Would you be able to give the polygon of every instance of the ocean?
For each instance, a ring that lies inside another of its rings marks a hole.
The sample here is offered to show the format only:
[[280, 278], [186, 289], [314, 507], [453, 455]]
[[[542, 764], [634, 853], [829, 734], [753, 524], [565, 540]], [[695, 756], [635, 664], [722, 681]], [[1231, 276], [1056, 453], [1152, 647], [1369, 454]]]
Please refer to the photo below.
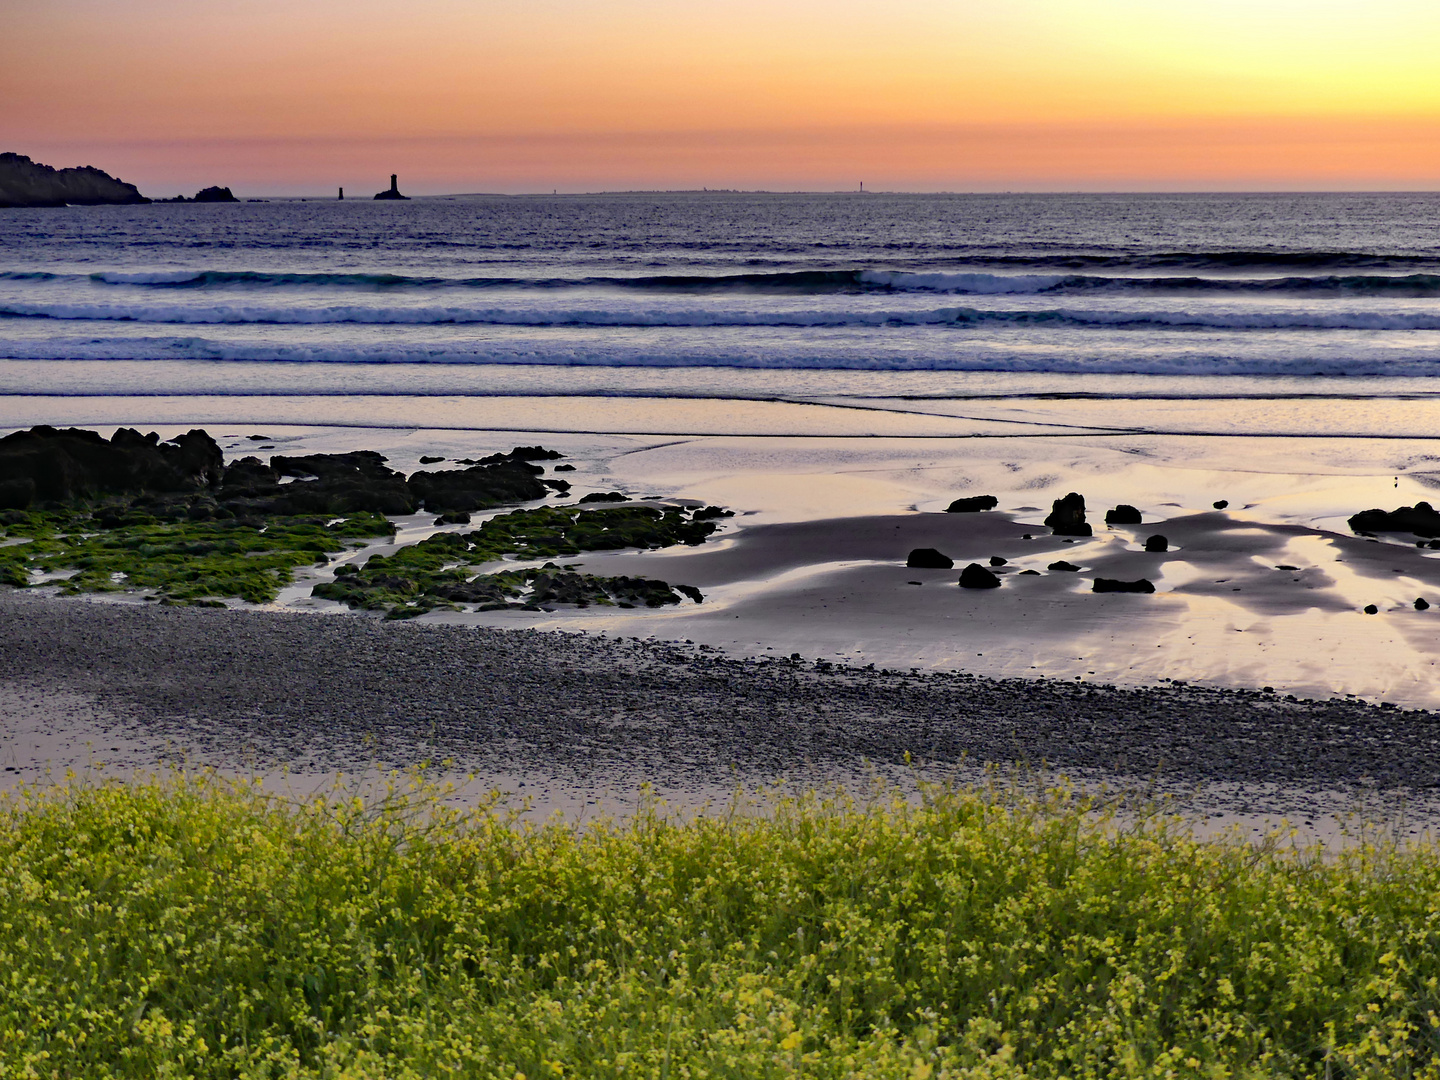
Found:
[[[975, 195], [636, 193], [592, 196], [455, 196], [398, 203], [312, 200], [0, 211], [0, 391], [10, 423], [72, 419], [61, 398], [87, 401], [74, 418], [109, 418], [104, 400], [166, 399], [165, 418], [186, 399], [234, 399], [245, 421], [467, 425], [466, 402], [477, 404], [476, 426], [494, 425], [497, 397], [727, 401], [738, 433], [747, 426], [734, 402], [904, 400], [913, 404], [973, 399], [1391, 401], [1424, 399], [1440, 381], [1440, 194]], [[1355, 408], [1288, 408], [1292, 433], [1328, 433]], [[1184, 428], [1190, 409], [1133, 409], [1110, 424]], [[1406, 421], [1405, 435], [1430, 434], [1428, 412]], [[1267, 411], [1251, 409], [1250, 429], [1264, 429]], [[1384, 419], [1372, 416], [1361, 433], [1383, 433]]]

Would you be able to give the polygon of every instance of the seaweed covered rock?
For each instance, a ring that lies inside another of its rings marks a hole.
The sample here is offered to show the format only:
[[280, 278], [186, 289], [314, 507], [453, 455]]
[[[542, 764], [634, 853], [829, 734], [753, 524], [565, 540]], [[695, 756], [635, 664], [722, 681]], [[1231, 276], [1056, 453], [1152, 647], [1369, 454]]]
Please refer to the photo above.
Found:
[[1404, 532], [1424, 537], [1440, 537], [1440, 514], [1427, 502], [1421, 501], [1412, 506], [1400, 507], [1390, 512], [1379, 509], [1370, 509], [1356, 514], [1348, 519], [1348, 524], [1355, 533]]
[[1092, 528], [1086, 521], [1084, 496], [1071, 492], [1062, 498], [1054, 501], [1051, 514], [1046, 517], [1044, 524], [1051, 528], [1055, 535], [1070, 536], [1092, 536]]
[[992, 495], [981, 495], [955, 499], [946, 509], [946, 513], [960, 513], [981, 512], [993, 509], [998, 505], [998, 498]]
[[109, 441], [95, 431], [39, 426], [0, 438], [0, 509], [25, 509], [34, 504], [64, 504], [145, 493], [195, 493], [219, 486], [223, 472], [223, 453], [204, 430], [196, 429], [163, 443], [155, 432], [145, 436], [133, 429], [120, 428]]

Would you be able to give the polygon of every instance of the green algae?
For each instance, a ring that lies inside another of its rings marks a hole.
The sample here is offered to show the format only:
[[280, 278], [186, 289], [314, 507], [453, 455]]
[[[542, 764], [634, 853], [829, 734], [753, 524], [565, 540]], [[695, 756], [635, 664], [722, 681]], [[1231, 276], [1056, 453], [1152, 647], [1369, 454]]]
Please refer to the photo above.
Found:
[[393, 536], [394, 526], [380, 514], [360, 513], [337, 519], [310, 516], [210, 521], [163, 521], [132, 509], [117, 518], [111, 513], [104, 520], [117, 520], [115, 527], [103, 527], [100, 517], [80, 511], [12, 512], [5, 517], [6, 539], [26, 541], [0, 547], [0, 582], [19, 587], [35, 583], [37, 571], [67, 594], [144, 590], [165, 601], [197, 603], [231, 597], [258, 604], [273, 601], [299, 567], [324, 563], [358, 541]]

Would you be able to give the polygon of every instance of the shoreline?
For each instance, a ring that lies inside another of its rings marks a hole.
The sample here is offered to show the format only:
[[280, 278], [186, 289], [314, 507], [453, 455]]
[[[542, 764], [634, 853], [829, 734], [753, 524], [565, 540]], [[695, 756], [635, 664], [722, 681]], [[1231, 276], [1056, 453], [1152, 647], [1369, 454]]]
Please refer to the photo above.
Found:
[[631, 806], [642, 782], [678, 808], [724, 805], [737, 789], [756, 790], [773, 784], [862, 786], [874, 780], [984, 780], [986, 766], [1159, 798], [1207, 830], [1238, 826], [1258, 836], [1286, 820], [1312, 839], [1335, 841], [1348, 814], [1412, 838], [1440, 827], [1440, 796], [1430, 764], [1440, 746], [1440, 715], [1342, 700], [1305, 701], [1279, 695], [1179, 685], [1127, 688], [1053, 680], [997, 680], [960, 673], [873, 670], [807, 661], [738, 659], [712, 648], [594, 635], [308, 617], [299, 614], [118, 605], [0, 592], [0, 677], [10, 756], [0, 786], [54, 779], [69, 765], [99, 777], [152, 772], [166, 763], [277, 777], [311, 789], [338, 772], [359, 777], [448, 760], [441, 777], [478, 776], [457, 798], [472, 801], [491, 786], [570, 817]]

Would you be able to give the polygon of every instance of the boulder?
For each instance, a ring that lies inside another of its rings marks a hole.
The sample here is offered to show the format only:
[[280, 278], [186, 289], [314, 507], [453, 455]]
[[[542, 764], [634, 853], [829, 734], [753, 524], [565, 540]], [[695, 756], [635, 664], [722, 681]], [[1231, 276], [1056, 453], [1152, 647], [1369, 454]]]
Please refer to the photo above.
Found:
[[1151, 594], [1155, 592], [1154, 586], [1148, 579], [1141, 579], [1134, 581], [1127, 581], [1105, 578], [1095, 578], [1092, 592], [1101, 593], [1134, 593]]
[[992, 556], [988, 559], [990, 567], [1001, 567], [1008, 564], [1008, 559], [998, 556]]
[[930, 548], [919, 548], [911, 551], [906, 562], [907, 568], [948, 569], [952, 569], [954, 565], [953, 560], [936, 549]]
[[1212, 503], [1213, 508], [1219, 510], [1225, 510], [1229, 505], [1228, 500], [1222, 499], [1221, 500], [1217, 500]]
[[1431, 605], [1428, 602], [1425, 598], [1421, 597], [1415, 600], [1413, 606], [1415, 610], [1420, 611], [1428, 610]]
[[13, 153], [0, 153], [0, 208], [39, 207], [61, 207], [69, 205], [145, 204], [151, 201], [141, 195], [135, 186], [121, 181], [100, 170], [89, 166], [56, 170], [52, 167], [32, 161], [29, 157]]
[[968, 589], [987, 589], [998, 588], [1001, 583], [998, 577], [990, 570], [975, 563], [971, 563], [962, 572], [958, 582], [960, 587]]
[[979, 496], [965, 497], [954, 500], [946, 509], [946, 513], [959, 513], [980, 512], [994, 509], [998, 504], [997, 497], [990, 495], [981, 495]]
[[1427, 502], [1421, 501], [1410, 507], [1400, 507], [1390, 513], [1380, 509], [1366, 510], [1350, 517], [1347, 522], [1355, 533], [1393, 532], [1406, 532], [1425, 537], [1440, 537], [1440, 514]]
[[618, 492], [595, 492], [583, 496], [578, 502], [582, 504], [604, 502], [621, 502], [630, 501], [628, 496]]
[[1149, 537], [1145, 542], [1144, 547], [1145, 551], [1151, 553], [1164, 553], [1168, 551], [1168, 540], [1165, 536], [1157, 534]]
[[1048, 565], [1048, 569], [1052, 571], [1063, 572], [1078, 572], [1082, 567], [1063, 560], [1059, 560]]
[[1085, 502], [1082, 495], [1073, 492], [1060, 499], [1054, 501], [1051, 514], [1046, 518], [1044, 524], [1050, 527], [1055, 535], [1070, 536], [1092, 536], [1092, 528], [1085, 520]]
[[146, 435], [123, 427], [108, 441], [94, 431], [39, 426], [0, 438], [0, 502], [8, 509], [23, 509], [32, 503], [59, 503], [147, 493], [188, 494], [219, 486], [223, 471], [223, 453], [205, 431], [197, 429], [162, 443], [156, 433]]
[[1135, 507], [1127, 504], [1120, 504], [1106, 512], [1105, 521], [1107, 525], [1137, 525], [1142, 523], [1142, 513]]

